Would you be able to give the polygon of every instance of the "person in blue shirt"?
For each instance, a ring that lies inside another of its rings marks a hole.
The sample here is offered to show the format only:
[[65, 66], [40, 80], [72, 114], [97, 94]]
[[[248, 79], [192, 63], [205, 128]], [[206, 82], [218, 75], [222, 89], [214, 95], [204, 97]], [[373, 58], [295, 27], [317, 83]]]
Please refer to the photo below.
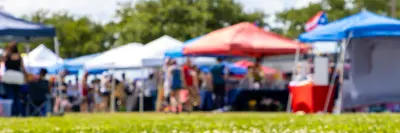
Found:
[[171, 102], [170, 103], [172, 106], [172, 108], [176, 109], [176, 113], [180, 113], [181, 112], [180, 107], [182, 107], [182, 103], [180, 97], [180, 93], [183, 88], [185, 88], [185, 84], [183, 81], [185, 80], [183, 74], [182, 68], [178, 66], [177, 62], [174, 60], [171, 61], [171, 65], [172, 66], [168, 67], [168, 79], [172, 80], [171, 81], [170, 86], [171, 91], [170, 94], [170, 98]]
[[212, 85], [212, 89], [215, 97], [214, 102], [214, 107], [215, 109], [220, 108], [224, 106], [224, 101], [226, 86], [226, 80], [228, 76], [229, 72], [227, 68], [222, 62], [224, 60], [221, 58], [217, 58], [217, 64], [213, 66], [212, 67], [210, 71], [210, 76]]

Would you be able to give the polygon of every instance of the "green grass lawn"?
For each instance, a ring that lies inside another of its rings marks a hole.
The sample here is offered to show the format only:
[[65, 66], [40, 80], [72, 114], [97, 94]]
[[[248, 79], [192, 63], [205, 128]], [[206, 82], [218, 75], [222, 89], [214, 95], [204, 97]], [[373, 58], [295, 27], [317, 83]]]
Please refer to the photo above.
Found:
[[71, 114], [61, 117], [31, 118], [0, 118], [0, 133], [12, 132], [31, 133], [47, 133], [51, 132], [58, 133], [116, 133], [120, 132], [131, 133], [139, 133], [144, 132], [151, 133], [155, 132], [162, 133], [231, 133], [235, 132], [240, 133], [306, 133], [315, 132], [319, 133], [323, 132], [328, 133], [342, 133], [346, 132], [351, 133], [358, 132], [366, 133], [370, 132], [383, 133], [400, 133], [400, 115], [396, 114], [354, 114], [332, 115], [299, 115], [280, 113], [226, 113], [220, 114], [204, 113], [182, 114], [178, 115], [174, 114], [154, 113], [120, 113], [116, 114]]

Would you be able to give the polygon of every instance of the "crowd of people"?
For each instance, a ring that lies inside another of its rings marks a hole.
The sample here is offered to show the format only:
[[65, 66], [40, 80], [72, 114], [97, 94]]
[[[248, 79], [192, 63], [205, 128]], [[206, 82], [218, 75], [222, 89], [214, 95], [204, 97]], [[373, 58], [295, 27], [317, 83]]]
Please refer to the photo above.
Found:
[[[13, 101], [12, 112], [13, 116], [29, 115], [36, 108], [41, 108], [41, 112], [35, 111], [36, 115], [44, 115], [48, 112], [56, 113], [69, 112], [106, 112], [111, 111], [111, 97], [115, 102], [115, 110], [120, 111], [120, 110], [133, 111], [138, 109], [138, 98], [141, 93], [148, 98], [161, 87], [164, 94], [161, 101], [162, 107], [157, 110], [178, 113], [184, 111], [192, 111], [200, 105], [201, 101], [199, 93], [201, 89], [213, 92], [213, 104], [215, 109], [224, 107], [226, 94], [229, 89], [240, 87], [253, 89], [268, 88], [274, 87], [284, 89], [287, 82], [283, 81], [282, 75], [278, 76], [282, 79], [272, 85], [269, 77], [262, 71], [260, 59], [256, 60], [255, 65], [249, 66], [247, 75], [238, 76], [231, 73], [223, 62], [223, 58], [218, 58], [217, 63], [210, 67], [209, 71], [203, 71], [197, 66], [192, 64], [189, 58], [183, 65], [179, 65], [175, 59], [168, 59], [160, 71], [153, 72], [145, 79], [137, 79], [132, 81], [126, 78], [126, 74], [122, 74], [120, 79], [115, 78], [111, 73], [104, 73], [100, 78], [96, 78], [88, 81], [89, 73], [86, 72], [83, 76], [72, 81], [65, 81], [69, 71], [61, 71], [58, 75], [48, 76], [45, 68], [41, 69], [38, 76], [34, 76], [26, 71], [20, 54], [17, 47], [17, 43], [14, 42], [9, 44], [7, 48], [3, 54], [2, 63], [5, 69], [1, 77], [2, 82], [0, 91], [2, 99], [9, 99]], [[153, 99], [144, 99], [147, 100], [155, 100]]]

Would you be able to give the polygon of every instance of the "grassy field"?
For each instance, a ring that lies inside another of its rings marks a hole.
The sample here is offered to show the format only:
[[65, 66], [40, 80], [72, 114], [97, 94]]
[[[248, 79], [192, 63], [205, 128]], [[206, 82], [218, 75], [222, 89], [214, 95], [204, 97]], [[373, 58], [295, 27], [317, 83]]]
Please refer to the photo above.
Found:
[[366, 133], [370, 132], [381, 133], [400, 133], [400, 115], [394, 114], [354, 114], [332, 115], [299, 115], [279, 113], [225, 113], [221, 114], [203, 113], [181, 114], [145, 113], [141, 114], [137, 113], [120, 113], [116, 114], [71, 114], [61, 117], [33, 118], [0, 118], [0, 133], [19, 133], [47, 133], [51, 132], [58, 133], [117, 133], [121, 132], [130, 133], [140, 133], [144, 132], [151, 133], [155, 132], [162, 133], [262, 133], [309, 133], [313, 132], [320, 133], [342, 133], [346, 132], [351, 133], [359, 132]]

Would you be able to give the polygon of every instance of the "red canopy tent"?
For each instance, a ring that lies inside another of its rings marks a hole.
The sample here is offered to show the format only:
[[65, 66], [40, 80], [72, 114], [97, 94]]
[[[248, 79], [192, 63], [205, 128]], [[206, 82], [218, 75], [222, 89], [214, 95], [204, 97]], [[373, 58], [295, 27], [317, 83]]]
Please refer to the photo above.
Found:
[[[250, 66], [253, 66], [254, 64], [253, 62], [246, 60], [240, 60], [242, 61], [235, 62], [234, 65], [237, 66], [241, 67], [246, 68]], [[262, 71], [266, 74], [273, 74], [277, 72], [277, 70], [275, 69], [264, 66], [262, 66]]]
[[201, 55], [242, 56], [254, 56], [252, 57], [270, 56], [288, 54], [295, 54], [297, 49], [300, 48], [300, 53], [306, 53], [309, 47], [306, 45], [284, 37], [272, 32], [269, 32], [259, 28], [253, 24], [248, 22], [243, 22], [238, 24], [217, 30], [210, 33], [193, 42], [192, 44], [185, 46], [183, 51], [185, 55]]

